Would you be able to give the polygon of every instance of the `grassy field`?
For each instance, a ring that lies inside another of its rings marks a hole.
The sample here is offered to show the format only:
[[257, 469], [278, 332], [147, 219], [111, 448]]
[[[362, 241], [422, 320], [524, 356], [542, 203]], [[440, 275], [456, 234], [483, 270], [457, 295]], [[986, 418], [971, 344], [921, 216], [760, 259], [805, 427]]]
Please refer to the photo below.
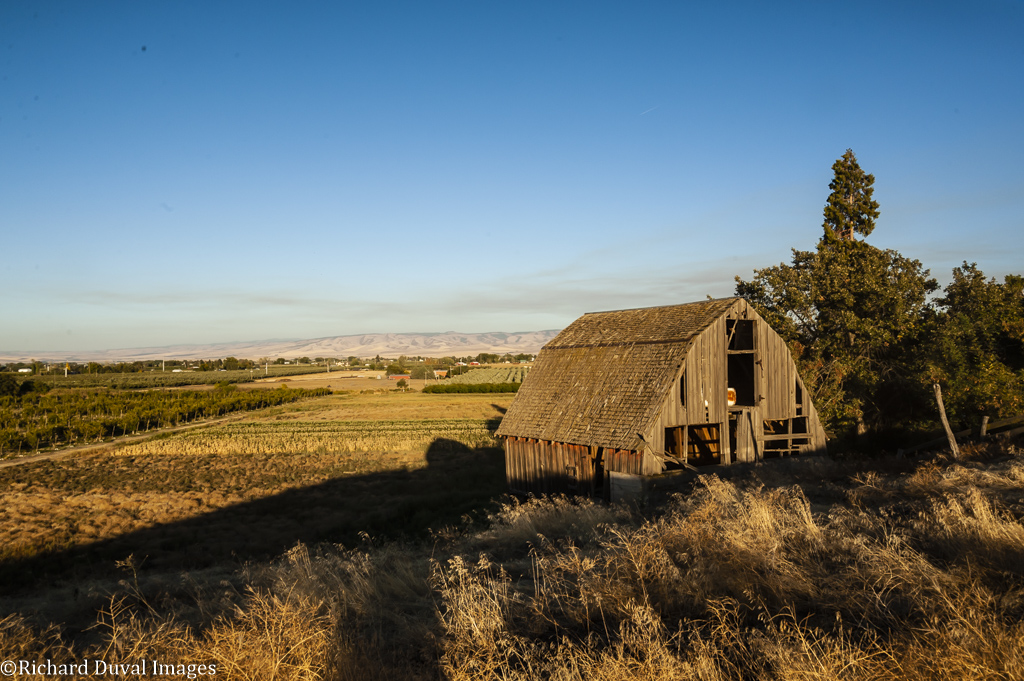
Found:
[[797, 458], [695, 476], [687, 493], [623, 506], [559, 499], [517, 501], [505, 497], [502, 458], [489, 435], [512, 395], [390, 393], [335, 395], [253, 414], [247, 420], [132, 444], [104, 454], [1, 470], [3, 543], [0, 649], [4, 659], [152, 659], [185, 664], [216, 664], [219, 678], [342, 679], [890, 679], [1024, 679], [1024, 454], [1016, 442], [964, 447], [964, 458], [868, 459]]

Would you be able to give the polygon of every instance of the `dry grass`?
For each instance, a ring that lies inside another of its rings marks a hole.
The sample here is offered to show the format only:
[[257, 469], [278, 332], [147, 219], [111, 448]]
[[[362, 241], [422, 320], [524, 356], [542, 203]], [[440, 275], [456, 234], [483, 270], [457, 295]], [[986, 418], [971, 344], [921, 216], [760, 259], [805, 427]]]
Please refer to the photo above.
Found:
[[298, 544], [273, 561], [252, 563], [228, 581], [207, 580], [186, 596], [160, 601], [161, 591], [132, 574], [106, 604], [97, 629], [72, 639], [18, 617], [0, 621], [0, 653], [66, 659], [85, 656], [152, 656], [185, 664], [217, 663], [218, 677], [302, 679], [536, 679], [620, 681], [630, 679], [1024, 679], [1024, 527], [1017, 509], [1024, 498], [1024, 466], [1015, 451], [966, 461], [847, 463], [811, 459], [733, 470], [729, 478], [701, 476], [691, 491], [643, 509], [559, 498], [508, 502], [490, 513], [485, 523], [440, 532], [432, 542], [365, 542], [358, 549]]
[[[813, 515], [801, 489], [729, 483], [710, 476], [690, 497], [678, 498], [654, 518], [606, 526], [601, 550], [581, 548], [573, 542], [535, 544], [533, 578], [524, 581], [483, 557], [473, 562], [457, 557], [437, 569], [436, 587], [443, 595], [440, 611], [447, 642], [441, 665], [449, 679], [552, 677], [563, 679], [700, 678], [854, 679], [913, 678], [1021, 678], [1024, 673], [1024, 598], [1024, 532], [1019, 521], [996, 510], [991, 492], [1014, 490], [1020, 462], [1007, 461], [974, 473], [992, 488], [962, 487], [955, 493], [946, 489], [945, 479], [964, 475], [955, 467], [938, 467], [930, 498], [920, 512], [901, 519], [892, 508], [836, 508], [830, 515]], [[880, 475], [858, 475], [853, 487], [911, 487], [921, 495], [927, 472], [888, 479]], [[892, 504], [908, 503], [891, 491]]]

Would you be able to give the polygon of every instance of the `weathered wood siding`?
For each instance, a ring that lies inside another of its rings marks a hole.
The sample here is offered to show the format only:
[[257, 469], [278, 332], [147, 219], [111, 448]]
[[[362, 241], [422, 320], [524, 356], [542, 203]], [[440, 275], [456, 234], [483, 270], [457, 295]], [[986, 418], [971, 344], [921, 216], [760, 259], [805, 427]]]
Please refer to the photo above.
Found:
[[663, 402], [660, 419], [654, 428], [660, 429], [684, 425], [688, 423], [688, 417], [681, 398], [681, 381], [684, 375], [685, 367], [685, 361], [682, 366], [678, 369], [671, 387]]
[[756, 318], [756, 332], [759, 351], [760, 367], [760, 394], [764, 399], [760, 405], [763, 419], [789, 419], [795, 417], [795, 395], [796, 367], [790, 351], [784, 340], [751, 309], [752, 318]]
[[693, 425], [707, 423], [723, 423], [727, 415], [727, 402], [726, 389], [727, 367], [725, 351], [725, 315], [714, 322], [697, 337], [687, 353], [685, 362], [686, 374], [686, 423]]
[[504, 443], [506, 459], [506, 476], [511, 489], [516, 492], [541, 494], [550, 493], [574, 493], [590, 495], [594, 492], [595, 463], [590, 447], [523, 438], [507, 437]]
[[762, 434], [760, 409], [756, 407], [747, 407], [736, 411], [737, 421], [736, 445], [734, 454], [735, 462], [753, 462], [757, 460], [756, 453], [760, 451], [758, 441]]
[[661, 471], [661, 465], [655, 458], [636, 451], [593, 447], [525, 438], [506, 437], [504, 443], [506, 466], [506, 476], [511, 490], [516, 492], [540, 494], [557, 493], [572, 493], [588, 495], [595, 493], [596, 476], [612, 471], [637, 475], [655, 475]]

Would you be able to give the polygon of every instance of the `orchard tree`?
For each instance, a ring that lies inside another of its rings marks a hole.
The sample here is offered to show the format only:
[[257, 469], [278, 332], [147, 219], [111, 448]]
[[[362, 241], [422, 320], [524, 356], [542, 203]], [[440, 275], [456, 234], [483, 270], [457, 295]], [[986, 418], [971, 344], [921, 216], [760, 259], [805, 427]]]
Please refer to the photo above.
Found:
[[918, 348], [924, 339], [928, 321], [934, 316], [927, 296], [938, 287], [920, 262], [851, 238], [839, 238], [839, 234], [855, 232], [866, 236], [873, 230], [878, 211], [870, 193], [874, 177], [861, 171], [850, 149], [833, 167], [835, 174], [825, 212], [824, 232], [815, 251], [793, 250], [792, 262], [758, 270], [750, 282], [737, 277], [736, 294], [745, 298], [788, 343], [827, 428], [834, 432], [865, 432], [868, 425], [885, 426], [923, 410]]

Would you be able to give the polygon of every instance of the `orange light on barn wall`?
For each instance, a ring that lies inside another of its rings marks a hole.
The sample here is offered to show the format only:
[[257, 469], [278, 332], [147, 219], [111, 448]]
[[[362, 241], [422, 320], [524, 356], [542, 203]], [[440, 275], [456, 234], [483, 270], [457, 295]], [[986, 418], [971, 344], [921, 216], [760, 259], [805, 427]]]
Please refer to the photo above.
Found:
[[728, 406], [735, 406], [737, 399], [737, 394], [734, 388], [729, 387], [727, 390], [727, 402]]

